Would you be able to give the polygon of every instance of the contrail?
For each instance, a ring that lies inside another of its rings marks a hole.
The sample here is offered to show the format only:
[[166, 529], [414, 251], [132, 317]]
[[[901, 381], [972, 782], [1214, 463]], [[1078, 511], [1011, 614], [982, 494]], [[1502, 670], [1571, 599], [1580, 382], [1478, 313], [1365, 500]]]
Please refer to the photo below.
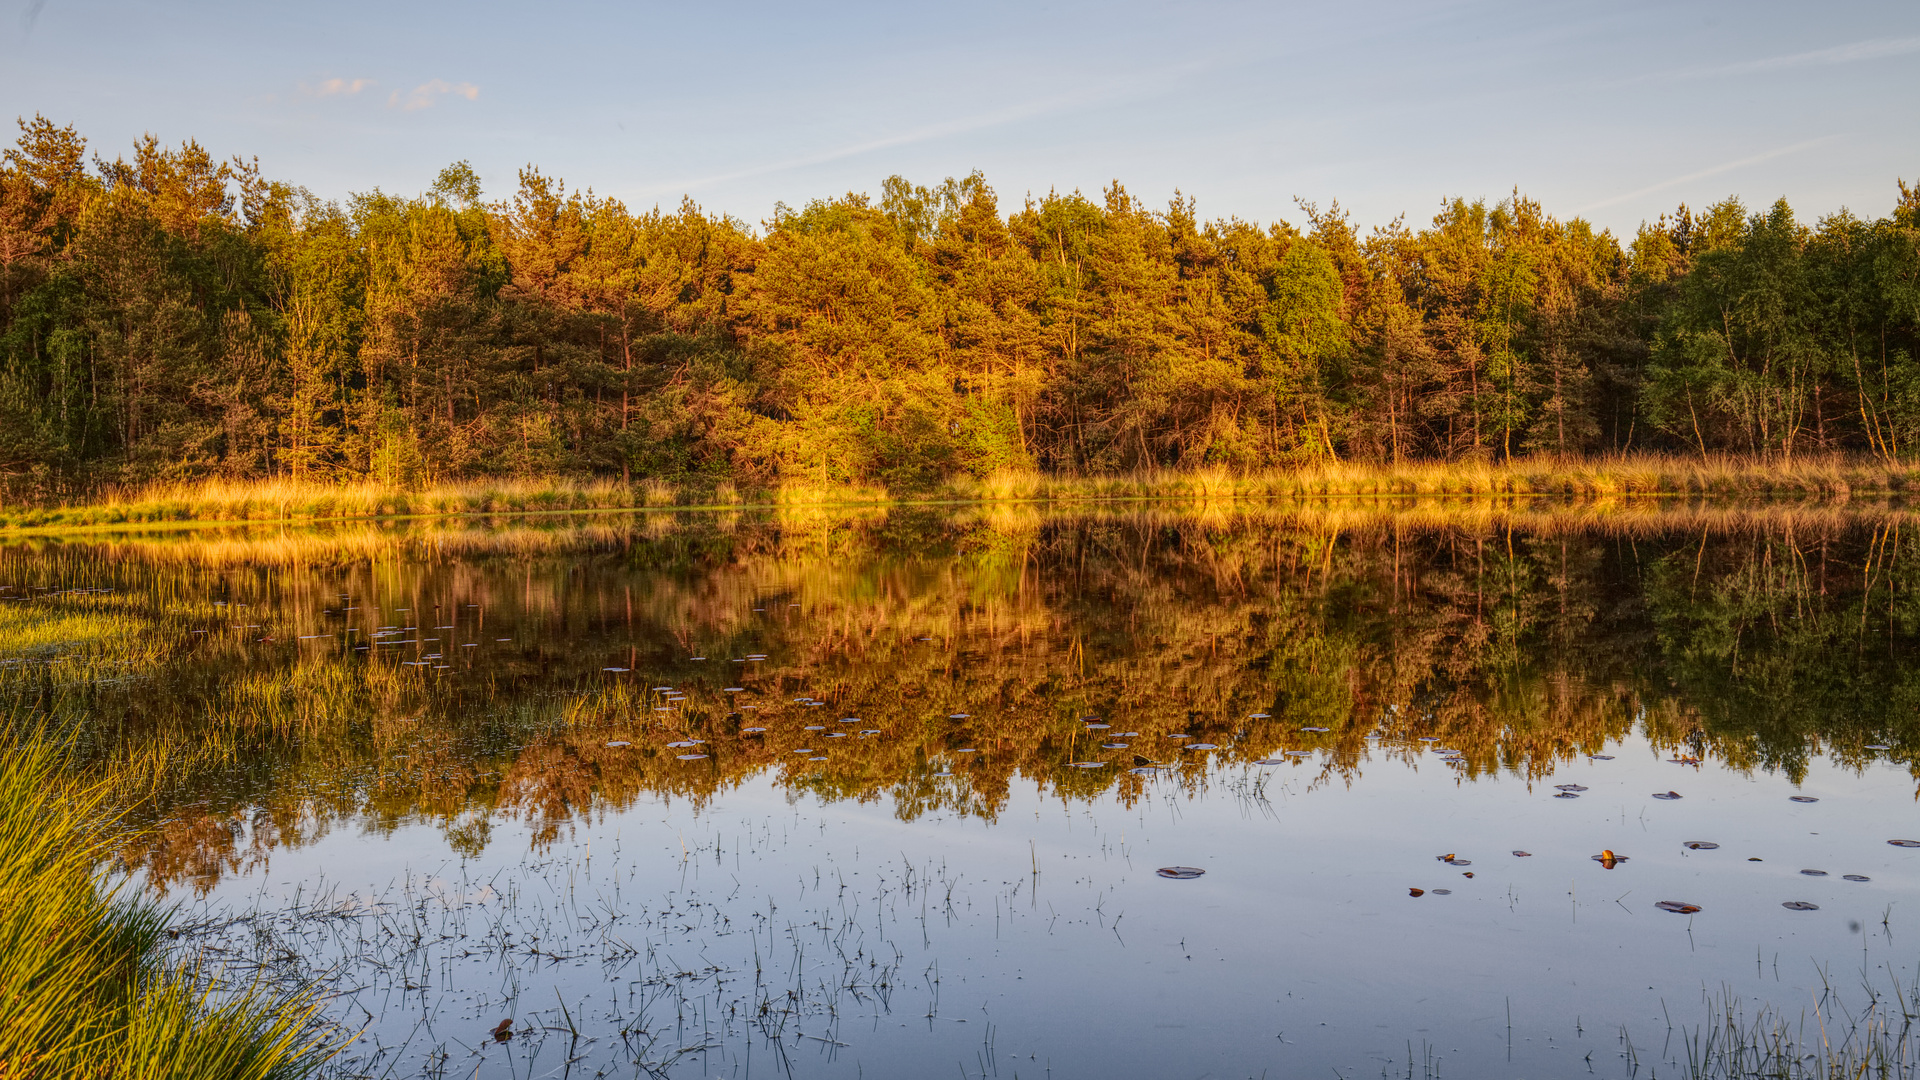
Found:
[[1829, 135], [1782, 147], [1662, 181], [1639, 189], [1597, 201], [1579, 209], [1582, 214], [1693, 181], [1717, 175], [1821, 145], [1845, 137], [1841, 135]]

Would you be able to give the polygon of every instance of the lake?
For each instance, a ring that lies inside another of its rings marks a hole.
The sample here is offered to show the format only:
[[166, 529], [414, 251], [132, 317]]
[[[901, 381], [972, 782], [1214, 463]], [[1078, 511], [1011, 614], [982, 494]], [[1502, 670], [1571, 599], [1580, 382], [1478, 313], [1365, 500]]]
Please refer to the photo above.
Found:
[[114, 778], [132, 824], [121, 868], [181, 907], [180, 953], [239, 979], [322, 980], [348, 1074], [427, 1076], [1510, 1077], [1725, 1075], [1730, 1044], [1779, 1075], [1809, 1074], [1840, 1047], [1909, 1052], [1871, 1075], [1910, 1075], [1919, 909], [1920, 553], [1903, 507], [1407, 503], [1256, 509], [1135, 503], [1075, 512], [1009, 506], [416, 520], [302, 529], [231, 527], [13, 538], [0, 547], [0, 677], [14, 716], [72, 739], [77, 766]]

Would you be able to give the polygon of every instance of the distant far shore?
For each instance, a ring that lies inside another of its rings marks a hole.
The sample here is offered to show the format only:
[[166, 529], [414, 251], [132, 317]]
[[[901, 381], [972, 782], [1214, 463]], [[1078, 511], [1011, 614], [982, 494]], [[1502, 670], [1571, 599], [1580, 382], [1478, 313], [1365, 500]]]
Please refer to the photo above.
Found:
[[1159, 470], [1092, 477], [1005, 472], [901, 490], [872, 485], [823, 484], [791, 479], [759, 485], [705, 477], [647, 478], [629, 482], [588, 478], [465, 478], [409, 486], [363, 481], [330, 483], [308, 479], [208, 480], [117, 489], [66, 502], [0, 504], [0, 532], [176, 522], [290, 522], [397, 517], [629, 510], [724, 509], [845, 505], [907, 505], [952, 502], [1058, 502], [1136, 500], [1259, 501], [1367, 497], [1642, 499], [1667, 497], [1836, 501], [1920, 492], [1920, 462], [1826, 456], [1779, 457], [1618, 455], [1590, 458], [1531, 457], [1504, 461], [1379, 463], [1328, 462], [1294, 468], [1238, 473], [1223, 469]]

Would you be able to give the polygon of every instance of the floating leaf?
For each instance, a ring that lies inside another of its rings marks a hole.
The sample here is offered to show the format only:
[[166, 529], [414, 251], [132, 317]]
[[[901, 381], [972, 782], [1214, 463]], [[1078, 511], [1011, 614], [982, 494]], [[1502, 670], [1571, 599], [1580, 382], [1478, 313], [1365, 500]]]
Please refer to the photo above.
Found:
[[1129, 744], [1123, 743], [1105, 743], [1100, 745], [1102, 749], [1127, 749]]
[[609, 748], [623, 748], [632, 745], [627, 741], [611, 741], [604, 744]]
[[1679, 914], [1691, 914], [1699, 912], [1701, 908], [1697, 905], [1675, 901], [1658, 901], [1653, 906], [1658, 909]]
[[1790, 901], [1784, 902], [1781, 906], [1787, 909], [1797, 911], [1810, 911], [1819, 910], [1818, 905], [1810, 902], [1802, 901]]
[[1799, 803], [1815, 803], [1820, 800], [1816, 797], [1801, 795], [1788, 796], [1790, 800]]
[[1868, 744], [1864, 749], [1878, 751], [1885, 751], [1893, 749], [1889, 744]]
[[1253, 761], [1251, 764], [1259, 766], [1274, 766], [1290, 763], [1284, 758], [1264, 758]]
[[1678, 792], [1670, 791], [1663, 793], [1655, 793], [1651, 796], [1656, 799], [1667, 800], [1677, 800], [1683, 797]]
[[1900, 839], [1888, 840], [1889, 845], [1906, 848], [1920, 848], [1920, 841]]
[[685, 761], [705, 759], [710, 755], [699, 753], [691, 753], [685, 754], [677, 755], [677, 760]]
[[1814, 869], [1802, 869], [1799, 873], [1805, 876], [1816, 877], [1828, 876], [1826, 871]]
[[1843, 875], [1843, 879], [1852, 882], [1867, 882], [1871, 880], [1868, 876], [1856, 874]]
[[1190, 743], [1184, 748], [1188, 750], [1214, 750], [1219, 748], [1216, 744], [1206, 743]]
[[1589, 790], [1587, 787], [1576, 783], [1568, 783], [1554, 786], [1559, 790], [1577, 792], [1583, 792]]
[[1130, 773], [1138, 775], [1155, 775], [1166, 770], [1156, 766], [1137, 766], [1128, 770]]
[[1451, 895], [1451, 890], [1443, 888], [1436, 888], [1431, 890], [1434, 895]]
[[1090, 723], [1085, 725], [1085, 730], [1105, 730], [1110, 729], [1111, 725], [1103, 723]]
[[1300, 728], [1302, 732], [1324, 733], [1331, 730], [1325, 727], [1310, 726]]
[[753, 727], [746, 727], [741, 729], [743, 734], [751, 734], [764, 733], [767, 729], [764, 727], [755, 726]]
[[1531, 857], [1531, 853], [1523, 850], [1512, 850], [1512, 855], [1519, 857]]
[[509, 1040], [512, 1036], [512, 1020], [509, 1018], [502, 1021], [491, 1030], [491, 1034], [494, 1039], [501, 1041]]
[[1614, 760], [1614, 756], [1602, 754], [1591, 754], [1587, 756], [1591, 759], [1589, 760], [1602, 761], [1607, 761]]
[[1692, 850], [1715, 850], [1721, 846], [1714, 842], [1700, 841], [1690, 841], [1684, 842], [1683, 846]]
[[1071, 763], [1071, 767], [1086, 769], [1091, 769], [1104, 767], [1109, 763], [1105, 762], [1075, 762]]
[[1559, 792], [1552, 797], [1563, 799], [1576, 799], [1580, 797], [1579, 794], [1572, 792]]
[[1417, 741], [1425, 743], [1432, 743], [1440, 741], [1437, 737], [1419, 737]]
[[1183, 866], [1162, 867], [1156, 871], [1158, 876], [1171, 879], [1186, 880], [1197, 878], [1205, 873], [1204, 869]]
[[1409, 888], [1409, 895], [1416, 898], [1424, 895], [1424, 890], [1417, 888]]
[[1292, 750], [1284, 752], [1286, 757], [1298, 757], [1302, 758], [1314, 756], [1314, 751], [1306, 750]]

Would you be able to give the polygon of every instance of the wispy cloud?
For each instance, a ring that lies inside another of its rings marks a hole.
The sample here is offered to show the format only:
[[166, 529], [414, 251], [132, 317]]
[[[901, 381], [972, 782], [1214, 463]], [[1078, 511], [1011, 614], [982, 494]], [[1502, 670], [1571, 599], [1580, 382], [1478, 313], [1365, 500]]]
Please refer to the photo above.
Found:
[[478, 98], [479, 86], [468, 82], [452, 83], [437, 78], [425, 83], [404, 94], [398, 91], [392, 92], [387, 103], [388, 107], [411, 111], [431, 107], [444, 97], [451, 95], [461, 97], [471, 101]]
[[344, 79], [335, 77], [313, 85], [302, 84], [303, 91], [315, 97], [345, 96], [354, 95], [375, 84], [375, 80], [366, 78]]
[[1585, 213], [1614, 205], [1694, 181], [1711, 177], [1820, 146], [1845, 137], [1837, 134], [1808, 140], [1713, 166], [1600, 200], [1580, 208], [1578, 212]]
[[1754, 60], [1667, 73], [1665, 79], [1702, 79], [1745, 75], [1800, 68], [1841, 65], [1920, 52], [1920, 37], [1872, 39], [1821, 49]]
[[642, 195], [693, 191], [705, 186], [832, 162], [887, 149], [981, 131], [1129, 97], [1154, 95], [1184, 75], [1207, 68], [1207, 63], [1193, 62], [1139, 75], [1127, 80], [1089, 87], [1075, 92], [1024, 102], [995, 110], [911, 128], [886, 135], [715, 174], [649, 185], [637, 190]]

